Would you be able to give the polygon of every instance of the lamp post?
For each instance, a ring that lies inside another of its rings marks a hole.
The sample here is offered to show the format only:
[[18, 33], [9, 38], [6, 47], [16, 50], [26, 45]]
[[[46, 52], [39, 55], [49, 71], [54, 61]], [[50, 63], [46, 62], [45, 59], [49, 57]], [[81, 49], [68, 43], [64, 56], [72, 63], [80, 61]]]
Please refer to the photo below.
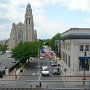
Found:
[[[86, 50], [84, 53], [84, 68], [83, 79], [81, 80], [86, 80], [85, 75], [85, 71], [86, 59]], [[85, 81], [83, 81], [83, 85], [85, 85]]]
[[15, 62], [15, 80], [17, 80], [16, 69], [16, 59]]
[[16, 69], [16, 60], [13, 62], [11, 63], [14, 63], [15, 67], [14, 67], [15, 79], [16, 80], [17, 80]]

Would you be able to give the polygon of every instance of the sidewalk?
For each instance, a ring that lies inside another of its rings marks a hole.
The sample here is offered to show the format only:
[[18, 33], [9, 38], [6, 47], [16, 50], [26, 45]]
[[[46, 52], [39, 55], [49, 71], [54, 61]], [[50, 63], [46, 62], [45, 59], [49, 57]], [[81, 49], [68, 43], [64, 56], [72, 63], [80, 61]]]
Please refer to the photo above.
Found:
[[25, 70], [25, 69], [26, 68], [22, 67], [23, 68], [23, 72], [20, 72], [20, 67], [16, 72], [16, 76], [15, 74], [15, 70], [12, 71], [8, 74], [10, 75], [4, 75], [2, 79], [1, 77], [0, 80], [19, 80], [19, 79]]
[[[74, 88], [77, 87], [81, 87], [79, 88], [84, 87], [88, 87], [89, 83], [90, 82], [85, 82], [81, 79], [83, 79], [83, 77], [77, 77], [79, 76], [83, 76], [84, 74], [84, 71], [80, 71], [76, 73], [72, 72], [71, 74], [69, 71], [63, 72], [65, 71], [61, 71], [61, 77], [63, 81], [66, 81], [64, 83], [65, 87], [68, 87], [66, 88], [70, 87]], [[64, 70], [65, 67], [62, 67], [62, 63], [61, 60], [57, 60], [59, 64], [60, 64], [62, 69], [60, 70]], [[85, 73], [86, 76], [88, 76], [86, 75], [90, 76], [90, 71], [87, 71], [89, 72]], [[90, 77], [89, 77], [85, 77], [86, 80], [90, 80]], [[76, 82], [75, 83], [75, 81], [76, 81]], [[83, 84], [84, 83], [86, 84]]]

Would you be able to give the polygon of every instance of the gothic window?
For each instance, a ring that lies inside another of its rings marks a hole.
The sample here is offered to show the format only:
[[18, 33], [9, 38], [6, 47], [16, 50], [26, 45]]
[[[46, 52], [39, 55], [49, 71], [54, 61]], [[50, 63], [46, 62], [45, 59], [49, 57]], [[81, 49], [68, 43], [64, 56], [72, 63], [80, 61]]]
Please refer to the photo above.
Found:
[[27, 23], [28, 17], [27, 19], [26, 17], [26, 25]]
[[23, 40], [23, 32], [24, 31], [20, 30], [18, 32], [18, 41]]

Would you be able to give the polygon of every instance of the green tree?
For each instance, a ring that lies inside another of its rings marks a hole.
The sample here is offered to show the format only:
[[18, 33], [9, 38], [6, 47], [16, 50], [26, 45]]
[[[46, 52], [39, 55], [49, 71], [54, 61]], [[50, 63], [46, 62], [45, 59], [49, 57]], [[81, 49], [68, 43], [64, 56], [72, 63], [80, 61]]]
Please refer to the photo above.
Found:
[[14, 49], [12, 49], [12, 57], [16, 59], [16, 60], [25, 61], [31, 57], [34, 57], [38, 55], [38, 48], [42, 47], [42, 43], [38, 41], [32, 42], [24, 42], [20, 41], [17, 45], [17, 47], [16, 45]]
[[61, 38], [61, 34], [59, 33], [58, 32], [55, 36], [54, 35], [50, 41], [50, 45], [53, 50], [55, 50], [56, 46], [55, 47], [55, 42], [56, 40], [60, 40]]
[[4, 45], [0, 44], [0, 51], [1, 51], [5, 52], [7, 49], [7, 45], [6, 44]]

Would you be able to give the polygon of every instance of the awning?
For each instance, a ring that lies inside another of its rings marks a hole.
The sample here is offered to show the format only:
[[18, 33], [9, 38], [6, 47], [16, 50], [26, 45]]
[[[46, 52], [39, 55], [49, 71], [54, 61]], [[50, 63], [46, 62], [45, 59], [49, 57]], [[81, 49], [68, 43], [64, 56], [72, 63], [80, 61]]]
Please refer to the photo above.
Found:
[[90, 56], [80, 56], [79, 59], [82, 60], [89, 60], [90, 58]]

